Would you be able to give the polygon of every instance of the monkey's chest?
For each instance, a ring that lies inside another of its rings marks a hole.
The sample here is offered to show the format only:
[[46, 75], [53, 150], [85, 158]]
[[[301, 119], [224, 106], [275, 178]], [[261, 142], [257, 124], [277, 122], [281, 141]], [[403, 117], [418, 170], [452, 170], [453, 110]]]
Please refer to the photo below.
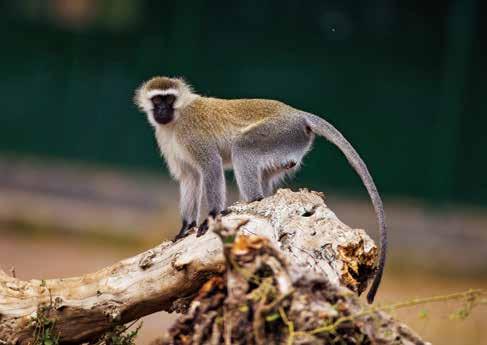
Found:
[[172, 176], [179, 180], [183, 172], [183, 165], [192, 165], [192, 161], [191, 157], [185, 147], [178, 142], [175, 136], [167, 133], [158, 132], [156, 135], [158, 145], [161, 152], [164, 158]]

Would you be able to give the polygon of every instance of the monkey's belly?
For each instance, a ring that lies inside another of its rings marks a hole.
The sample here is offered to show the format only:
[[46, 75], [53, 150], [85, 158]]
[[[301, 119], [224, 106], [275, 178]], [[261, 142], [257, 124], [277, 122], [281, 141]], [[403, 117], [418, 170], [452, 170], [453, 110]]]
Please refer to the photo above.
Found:
[[232, 170], [233, 168], [233, 164], [231, 158], [227, 158], [229, 159], [223, 159], [223, 166], [224, 170]]
[[227, 149], [224, 149], [220, 148], [220, 153], [222, 160], [224, 170], [231, 170], [233, 169], [233, 165], [231, 151]]

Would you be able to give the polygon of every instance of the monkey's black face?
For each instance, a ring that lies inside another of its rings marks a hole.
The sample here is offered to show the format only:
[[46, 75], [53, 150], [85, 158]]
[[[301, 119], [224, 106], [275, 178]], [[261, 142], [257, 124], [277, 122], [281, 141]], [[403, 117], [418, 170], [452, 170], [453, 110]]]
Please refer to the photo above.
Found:
[[151, 101], [153, 105], [153, 115], [154, 119], [157, 123], [165, 125], [172, 121], [174, 118], [174, 103], [177, 98], [173, 95], [157, 95], [153, 97], [152, 96]]

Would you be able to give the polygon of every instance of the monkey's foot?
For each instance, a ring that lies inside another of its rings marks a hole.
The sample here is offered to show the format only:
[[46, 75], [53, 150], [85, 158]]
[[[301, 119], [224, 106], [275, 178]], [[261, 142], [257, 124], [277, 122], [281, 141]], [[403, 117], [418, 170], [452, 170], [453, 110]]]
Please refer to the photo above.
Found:
[[209, 225], [209, 218], [208, 216], [203, 222], [197, 229], [197, 231], [196, 236], [199, 237], [203, 235], [208, 231]]
[[186, 237], [187, 235], [188, 237], [189, 232], [179, 232], [175, 237], [173, 240], [173, 242], [176, 242], [181, 239]]
[[199, 237], [203, 235], [208, 231], [209, 225], [209, 219], [215, 219], [218, 215], [225, 216], [231, 213], [232, 211], [227, 208], [219, 212], [214, 211], [214, 210], [210, 212], [208, 216], [201, 224], [197, 229], [197, 237]]
[[227, 208], [222, 211], [220, 213], [221, 216], [225, 216], [233, 212], [231, 211], [233, 210], [231, 210]]
[[188, 224], [184, 219], [183, 222], [183, 223], [181, 228], [179, 232], [175, 237], [173, 241], [174, 242], [178, 241], [180, 239], [184, 238], [189, 235], [191, 229], [196, 226], [196, 223], [194, 221]]

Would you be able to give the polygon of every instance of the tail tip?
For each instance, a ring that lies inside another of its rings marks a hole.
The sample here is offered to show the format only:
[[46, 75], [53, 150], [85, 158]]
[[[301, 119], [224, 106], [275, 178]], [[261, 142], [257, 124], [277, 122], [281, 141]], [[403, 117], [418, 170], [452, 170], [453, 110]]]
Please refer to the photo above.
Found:
[[377, 288], [374, 284], [369, 291], [367, 295], [367, 301], [370, 305], [371, 304], [373, 303], [377, 292]]

